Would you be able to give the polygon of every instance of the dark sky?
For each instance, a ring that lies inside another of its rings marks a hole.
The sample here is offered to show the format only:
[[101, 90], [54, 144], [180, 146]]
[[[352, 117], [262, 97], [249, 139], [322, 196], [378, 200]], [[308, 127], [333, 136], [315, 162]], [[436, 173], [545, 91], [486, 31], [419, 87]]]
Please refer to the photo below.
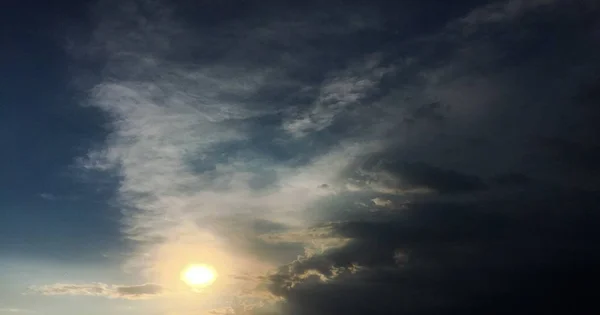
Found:
[[[279, 314], [283, 315], [426, 314], [597, 314], [595, 285], [599, 280], [600, 162], [600, 5], [595, 0], [405, 1], [217, 1], [117, 0], [45, 2], [9, 0], [0, 12], [0, 209], [0, 313], [80, 314], [85, 307], [87, 314]], [[211, 266], [218, 278], [211, 286], [195, 287], [180, 281], [181, 270], [196, 264]]]

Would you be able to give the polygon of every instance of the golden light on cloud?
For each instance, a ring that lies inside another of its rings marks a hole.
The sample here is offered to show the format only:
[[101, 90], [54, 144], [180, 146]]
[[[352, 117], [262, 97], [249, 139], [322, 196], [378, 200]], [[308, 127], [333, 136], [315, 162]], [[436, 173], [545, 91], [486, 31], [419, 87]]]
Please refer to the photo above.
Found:
[[210, 266], [201, 264], [193, 264], [186, 267], [181, 273], [181, 280], [191, 287], [205, 287], [211, 285], [215, 281], [217, 277], [217, 273], [214, 268]]

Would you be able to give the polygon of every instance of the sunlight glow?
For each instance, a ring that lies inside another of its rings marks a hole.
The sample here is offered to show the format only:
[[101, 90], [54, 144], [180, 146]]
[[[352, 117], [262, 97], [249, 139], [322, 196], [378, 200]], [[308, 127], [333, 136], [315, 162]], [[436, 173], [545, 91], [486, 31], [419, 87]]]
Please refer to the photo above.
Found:
[[181, 280], [191, 287], [205, 287], [210, 285], [217, 279], [217, 274], [215, 270], [211, 267], [207, 265], [198, 264], [190, 265], [181, 272]]

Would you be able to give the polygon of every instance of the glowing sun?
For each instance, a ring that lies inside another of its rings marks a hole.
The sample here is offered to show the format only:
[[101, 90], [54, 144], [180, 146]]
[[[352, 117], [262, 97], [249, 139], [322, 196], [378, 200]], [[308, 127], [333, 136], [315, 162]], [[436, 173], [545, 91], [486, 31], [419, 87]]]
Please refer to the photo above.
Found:
[[215, 270], [211, 267], [207, 265], [195, 264], [194, 265], [190, 265], [181, 272], [181, 280], [187, 284], [192, 287], [205, 287], [210, 285], [217, 279], [217, 274]]

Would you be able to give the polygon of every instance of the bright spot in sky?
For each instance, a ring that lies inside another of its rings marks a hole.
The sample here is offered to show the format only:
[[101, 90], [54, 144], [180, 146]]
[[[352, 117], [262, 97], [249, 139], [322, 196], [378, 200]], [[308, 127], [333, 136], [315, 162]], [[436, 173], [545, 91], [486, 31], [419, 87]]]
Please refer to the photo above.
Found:
[[211, 285], [215, 281], [217, 277], [217, 273], [212, 267], [205, 265], [197, 264], [193, 264], [195, 265], [190, 265], [181, 272], [181, 280], [190, 286], [195, 287], [203, 287]]

